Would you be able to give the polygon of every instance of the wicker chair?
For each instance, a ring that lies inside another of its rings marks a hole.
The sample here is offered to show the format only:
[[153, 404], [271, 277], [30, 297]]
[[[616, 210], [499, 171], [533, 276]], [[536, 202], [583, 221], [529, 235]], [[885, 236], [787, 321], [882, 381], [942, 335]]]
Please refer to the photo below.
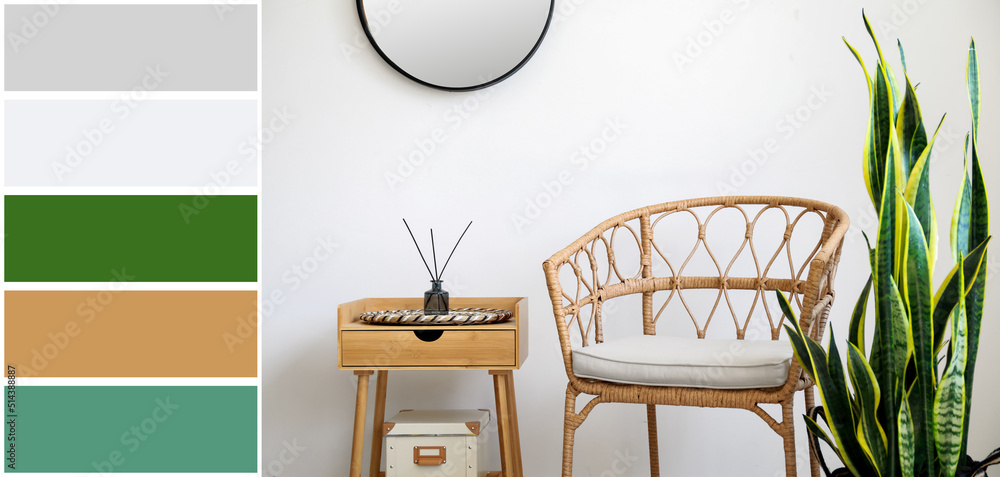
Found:
[[[567, 374], [562, 475], [571, 476], [575, 432], [597, 404], [609, 402], [646, 404], [652, 476], [659, 476], [656, 416], [656, 404], [747, 409], [760, 416], [783, 440], [787, 476], [796, 476], [793, 404], [794, 392], [805, 389], [806, 407], [814, 406], [813, 384], [797, 364], [786, 341], [778, 341], [784, 319], [773, 290], [783, 290], [798, 313], [801, 325], [815, 339], [821, 339], [834, 298], [833, 283], [849, 218], [840, 208], [818, 201], [792, 198], [755, 196], [751, 197], [719, 197], [671, 202], [637, 209], [608, 219], [543, 263]], [[686, 357], [700, 345], [709, 349], [710, 376], [680, 372], [678, 376], [657, 376], [661, 369], [669, 370], [680, 353]], [[731, 368], [763, 346], [783, 353], [783, 367], [768, 365], [766, 378]], [[617, 363], [614, 353], [638, 353], [641, 347], [674, 357], [651, 358], [632, 368], [603, 369], [601, 358]], [[604, 337], [613, 331], [604, 321], [635, 322], [626, 341]], [[709, 325], [719, 314], [735, 325], [735, 339], [717, 341], [718, 332], [729, 333], [733, 328], [713, 328], [708, 340]], [[689, 326], [685, 314], [693, 324], [698, 338], [656, 335], [658, 323], [672, 331]], [[725, 240], [734, 253], [722, 255], [706, 236], [709, 231]], [[759, 406], [767, 403], [781, 405], [781, 423]], [[689, 229], [688, 246], [676, 246], [678, 230]], [[577, 413], [576, 399], [581, 393], [595, 396]], [[635, 301], [632, 314], [613, 303], [630, 298]], [[637, 315], [641, 298], [641, 333], [635, 320], [620, 315]], [[813, 477], [820, 471], [812, 451], [810, 465]], [[709, 300], [695, 300], [691, 295], [708, 292]], [[771, 340], [754, 340], [755, 335], [764, 335]], [[581, 371], [585, 357], [588, 368]], [[669, 340], [646, 343], [641, 340]]]

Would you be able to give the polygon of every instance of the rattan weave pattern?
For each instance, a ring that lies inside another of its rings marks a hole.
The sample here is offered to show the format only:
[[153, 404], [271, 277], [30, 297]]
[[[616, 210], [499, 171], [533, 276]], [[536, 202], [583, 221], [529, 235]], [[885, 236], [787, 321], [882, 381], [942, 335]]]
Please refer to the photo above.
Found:
[[495, 309], [479, 308], [458, 308], [449, 310], [449, 314], [424, 314], [423, 310], [390, 310], [367, 312], [360, 314], [360, 321], [372, 324], [395, 325], [467, 325], [499, 323], [509, 320], [513, 315], [513, 311]]

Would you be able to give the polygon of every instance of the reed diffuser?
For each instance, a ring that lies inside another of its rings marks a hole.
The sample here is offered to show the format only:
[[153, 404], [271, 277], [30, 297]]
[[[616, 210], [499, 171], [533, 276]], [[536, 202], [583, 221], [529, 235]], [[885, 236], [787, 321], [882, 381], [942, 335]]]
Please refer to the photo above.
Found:
[[432, 272], [417, 242], [413, 233], [405, 219], [402, 219], [405, 225], [431, 278], [431, 289], [425, 292], [424, 297], [424, 314], [429, 315], [440, 315], [449, 313], [449, 293], [442, 288], [443, 281], [441, 277], [458, 245], [473, 222], [471, 220], [456, 243], [440, 271], [438, 272], [436, 256], [436, 250], [433, 229], [430, 229], [430, 233], [432, 248], [432, 256], [434, 267], [434, 271]]

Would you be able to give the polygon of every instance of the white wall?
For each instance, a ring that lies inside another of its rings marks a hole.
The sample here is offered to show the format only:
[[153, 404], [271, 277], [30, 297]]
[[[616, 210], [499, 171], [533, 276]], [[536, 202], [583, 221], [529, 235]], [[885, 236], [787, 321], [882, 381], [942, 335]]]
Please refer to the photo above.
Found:
[[[645, 204], [719, 194], [719, 184], [731, 185], [737, 194], [774, 194], [814, 198], [839, 205], [867, 232], [875, 230], [861, 172], [861, 151], [868, 112], [864, 75], [839, 37], [846, 36], [874, 67], [875, 54], [860, 18], [863, 6], [879, 32], [886, 55], [898, 66], [894, 37], [903, 40], [912, 79], [918, 83], [923, 114], [931, 121], [948, 112], [932, 185], [942, 229], [939, 255], [947, 257], [947, 225], [957, 188], [969, 115], [965, 84], [966, 46], [973, 35], [980, 53], [983, 98], [980, 145], [990, 189], [1000, 192], [999, 158], [1000, 92], [1000, 4], [993, 1], [810, 2], [742, 0], [695, 2], [557, 0], [558, 15], [536, 56], [518, 73], [486, 93], [448, 93], [425, 88], [400, 76], [376, 55], [362, 33], [353, 1], [287, 0], [264, 3], [264, 125], [278, 110], [290, 117], [286, 128], [264, 137], [264, 297], [280, 289], [286, 299], [267, 309], [262, 324], [264, 347], [264, 436], [262, 460], [268, 475], [311, 476], [347, 474], [356, 381], [350, 372], [336, 370], [336, 304], [368, 296], [417, 296], [428, 287], [427, 276], [399, 219], [404, 216], [423, 233], [433, 225], [443, 243], [452, 243], [468, 220], [475, 221], [444, 277], [453, 296], [529, 296], [531, 352], [523, 368], [515, 373], [526, 476], [551, 476], [559, 473], [565, 377], [540, 263], [605, 218]], [[780, 440], [755, 416], [745, 411], [660, 407], [660, 460], [665, 475], [783, 475]], [[601, 405], [578, 432], [575, 476], [648, 475], [643, 406]], [[404, 408], [481, 408], [494, 406], [486, 372], [398, 372], [391, 375], [387, 413]], [[971, 452], [978, 457], [1000, 445], [1000, 382], [988, 368], [1000, 360], [998, 309], [1000, 254], [993, 254], [971, 433]], [[867, 274], [864, 242], [852, 231], [836, 283], [840, 294], [831, 320], [843, 329]], [[390, 188], [385, 177], [439, 127], [447, 138], [401, 183]], [[727, 9], [735, 19], [681, 69], [675, 57]], [[609, 121], [625, 125], [616, 139], [585, 169], [572, 160], [574, 153], [600, 136]], [[771, 138], [779, 148], [757, 167], [748, 154]], [[337, 243], [331, 256], [314, 252], [320, 239]], [[281, 450], [294, 443], [303, 448], [290, 462]], [[306, 278], [293, 278], [295, 267], [317, 265]], [[529, 202], [542, 205], [539, 215], [525, 216]], [[620, 475], [622, 456], [639, 458]], [[787, 114], [807, 119], [790, 128]], [[551, 185], [560, 175], [571, 180], [561, 187]], [[522, 215], [531, 223], [515, 226], [514, 216]], [[455, 107], [468, 113], [459, 123]]]

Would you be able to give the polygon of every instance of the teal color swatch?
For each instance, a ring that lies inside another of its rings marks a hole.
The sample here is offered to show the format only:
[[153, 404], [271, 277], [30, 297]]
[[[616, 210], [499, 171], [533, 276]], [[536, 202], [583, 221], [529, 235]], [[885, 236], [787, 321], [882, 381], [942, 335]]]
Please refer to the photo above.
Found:
[[257, 387], [165, 386], [7, 386], [6, 391], [5, 472], [73, 472], [93, 475], [126, 472], [256, 472], [258, 459], [257, 424]]

